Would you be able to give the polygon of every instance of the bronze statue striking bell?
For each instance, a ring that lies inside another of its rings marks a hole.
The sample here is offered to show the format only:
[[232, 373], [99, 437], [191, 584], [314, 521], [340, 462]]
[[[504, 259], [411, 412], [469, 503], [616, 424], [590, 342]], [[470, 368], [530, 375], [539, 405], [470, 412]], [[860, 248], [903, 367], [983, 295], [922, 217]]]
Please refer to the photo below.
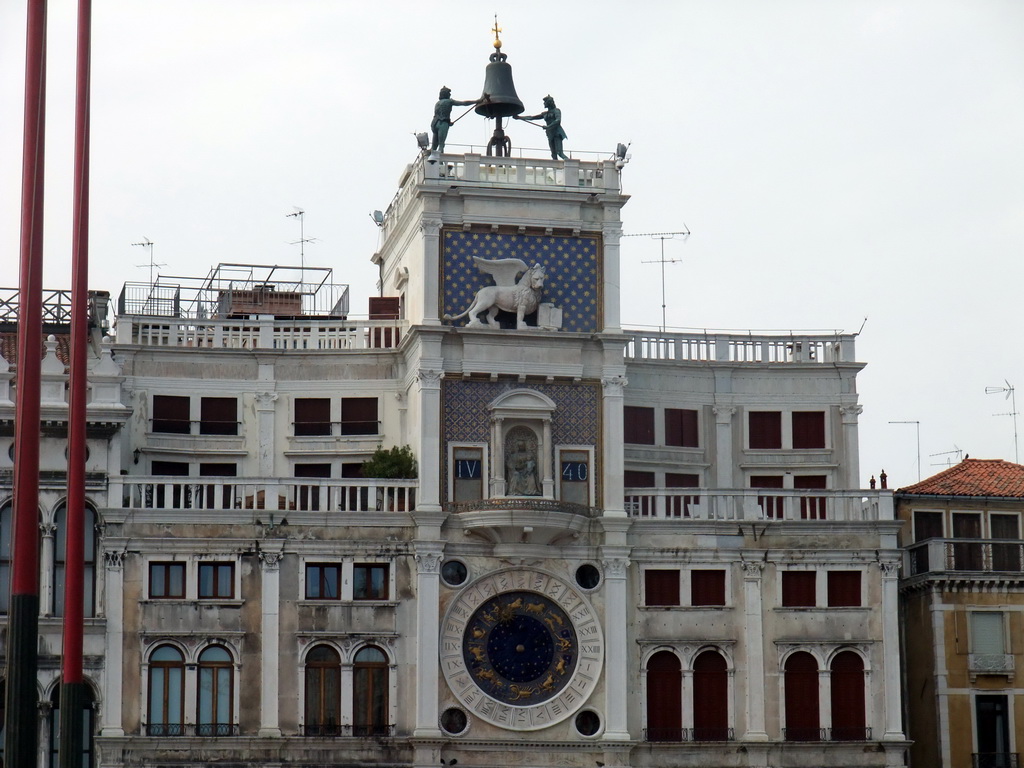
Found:
[[475, 107], [475, 112], [487, 118], [498, 118], [509, 117], [520, 114], [525, 111], [524, 105], [516, 93], [512, 77], [512, 66], [506, 62], [507, 55], [500, 52], [490, 54], [490, 62], [486, 68], [482, 99], [483, 101]]

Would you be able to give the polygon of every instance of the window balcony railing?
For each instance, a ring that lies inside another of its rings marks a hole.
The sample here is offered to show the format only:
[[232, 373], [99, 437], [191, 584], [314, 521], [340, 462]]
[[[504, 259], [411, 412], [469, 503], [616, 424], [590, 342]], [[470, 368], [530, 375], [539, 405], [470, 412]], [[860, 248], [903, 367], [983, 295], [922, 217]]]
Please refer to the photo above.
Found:
[[418, 480], [330, 479], [294, 478], [273, 479], [224, 477], [119, 476], [111, 479], [111, 499], [120, 499], [123, 509], [184, 510], [248, 510], [342, 512], [410, 511], [415, 509]]
[[907, 547], [907, 556], [910, 575], [947, 572], [1012, 573], [1024, 573], [1024, 541], [1016, 540], [968, 539], [964, 538], [950, 539], [932, 538]]
[[626, 488], [624, 501], [627, 514], [636, 518], [677, 520], [746, 521], [778, 520], [783, 521], [872, 521], [893, 519], [892, 494], [888, 491], [858, 490], [709, 489], [645, 488]]
[[972, 753], [972, 768], [1019, 768], [1019, 753], [998, 752], [996, 753]]
[[722, 727], [685, 728], [656, 727], [644, 729], [644, 740], [650, 742], [680, 743], [685, 742], [726, 742], [735, 740], [734, 728]]
[[316, 738], [339, 738], [343, 737], [360, 738], [372, 738], [390, 737], [394, 735], [395, 726], [391, 724], [364, 724], [360, 725], [348, 724], [344, 725], [338, 724], [305, 724], [302, 729], [302, 733], [305, 737]]
[[791, 727], [782, 729], [782, 736], [785, 741], [796, 742], [822, 742], [828, 740], [828, 730], [823, 728], [811, 727]]
[[1014, 670], [1014, 656], [1010, 654], [986, 653], [969, 653], [968, 658], [968, 670], [972, 675], [999, 674], [1012, 674]]
[[829, 741], [867, 741], [871, 740], [873, 730], [869, 727], [841, 726], [828, 729]]
[[239, 735], [239, 726], [235, 724], [219, 723], [189, 724], [159, 723], [150, 723], [145, 725], [145, 732], [148, 736], [171, 737], [230, 737]]

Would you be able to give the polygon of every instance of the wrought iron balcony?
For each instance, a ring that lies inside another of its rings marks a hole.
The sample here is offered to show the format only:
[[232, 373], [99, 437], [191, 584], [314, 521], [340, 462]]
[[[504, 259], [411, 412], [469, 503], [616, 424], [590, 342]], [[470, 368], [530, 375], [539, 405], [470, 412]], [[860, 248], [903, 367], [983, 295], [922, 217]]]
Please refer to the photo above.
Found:
[[972, 753], [972, 768], [1019, 768], [1019, 753]]
[[344, 725], [338, 724], [305, 724], [302, 729], [302, 733], [305, 737], [316, 738], [339, 738], [343, 737], [362, 738], [377, 738], [394, 736], [394, 724], [364, 724], [360, 725], [348, 724]]
[[1024, 573], [1024, 541], [1017, 540], [967, 539], [966, 538], [946, 539], [932, 538], [906, 548], [910, 575], [951, 572], [984, 573]]
[[186, 724], [164, 723], [150, 723], [145, 725], [145, 733], [149, 736], [172, 737], [230, 737], [239, 735], [239, 726], [235, 724], [219, 723]]
[[681, 728], [654, 727], [644, 729], [644, 740], [650, 742], [682, 743], [687, 742], [726, 742], [735, 740], [734, 729], [725, 727]]

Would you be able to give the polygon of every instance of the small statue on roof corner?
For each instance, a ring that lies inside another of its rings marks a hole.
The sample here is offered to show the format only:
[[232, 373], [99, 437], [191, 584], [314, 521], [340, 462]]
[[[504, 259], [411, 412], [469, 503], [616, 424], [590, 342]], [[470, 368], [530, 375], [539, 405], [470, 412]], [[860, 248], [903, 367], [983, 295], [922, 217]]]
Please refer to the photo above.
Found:
[[528, 116], [513, 116], [518, 120], [535, 120], [542, 119], [546, 122], [544, 128], [547, 136], [552, 159], [568, 159], [563, 150], [563, 140], [568, 137], [561, 126], [561, 110], [556, 107], [554, 98], [548, 94], [543, 100], [545, 111], [536, 115]]

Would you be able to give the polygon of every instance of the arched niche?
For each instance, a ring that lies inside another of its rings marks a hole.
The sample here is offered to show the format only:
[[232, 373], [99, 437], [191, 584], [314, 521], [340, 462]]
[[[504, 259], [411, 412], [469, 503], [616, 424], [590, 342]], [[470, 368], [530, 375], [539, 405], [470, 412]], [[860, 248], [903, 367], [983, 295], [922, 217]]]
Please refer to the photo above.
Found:
[[491, 447], [493, 466], [491, 477], [491, 497], [554, 498], [553, 455], [551, 422], [556, 406], [550, 398], [537, 391], [523, 388], [506, 392], [493, 400], [488, 407], [491, 423]]

